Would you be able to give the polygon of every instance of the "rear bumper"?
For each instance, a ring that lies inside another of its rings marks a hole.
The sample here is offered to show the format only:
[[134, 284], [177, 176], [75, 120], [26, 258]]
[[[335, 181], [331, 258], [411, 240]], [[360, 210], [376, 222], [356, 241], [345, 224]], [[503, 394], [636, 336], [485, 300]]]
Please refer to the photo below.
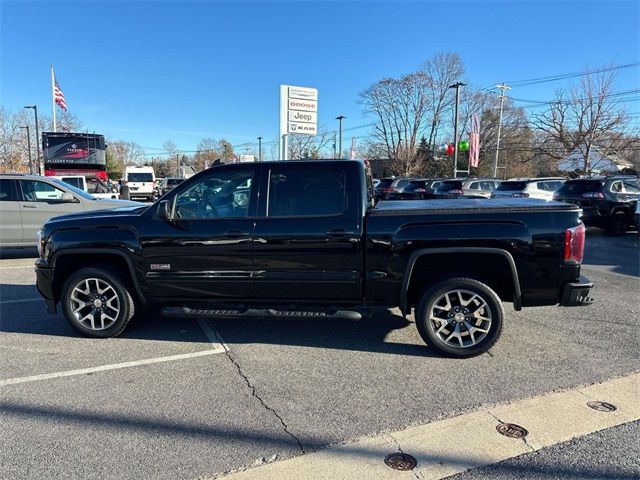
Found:
[[35, 270], [36, 276], [36, 286], [39, 293], [45, 300], [48, 313], [52, 314], [56, 313], [56, 302], [53, 290], [53, 269], [40, 265], [36, 261], [36, 266]]
[[586, 306], [591, 305], [595, 301], [593, 297], [590, 296], [590, 292], [593, 287], [593, 283], [587, 278], [581, 275], [579, 281], [570, 283], [564, 285], [560, 305], [561, 306]]

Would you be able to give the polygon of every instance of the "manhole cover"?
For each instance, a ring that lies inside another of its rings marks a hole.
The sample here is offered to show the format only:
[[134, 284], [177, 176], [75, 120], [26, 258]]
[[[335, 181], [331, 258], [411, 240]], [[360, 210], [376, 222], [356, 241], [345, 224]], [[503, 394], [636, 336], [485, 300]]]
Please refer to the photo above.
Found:
[[528, 436], [528, 431], [524, 428], [518, 425], [510, 423], [500, 423], [496, 428], [499, 433], [510, 438], [522, 438]]
[[403, 453], [394, 453], [387, 456], [384, 461], [386, 465], [393, 469], [402, 471], [406, 471], [411, 470], [417, 466], [417, 460], [413, 456]]
[[616, 410], [615, 406], [609, 403], [601, 401], [589, 401], [591, 402], [587, 402], [587, 406], [595, 410], [602, 412], [612, 412]]

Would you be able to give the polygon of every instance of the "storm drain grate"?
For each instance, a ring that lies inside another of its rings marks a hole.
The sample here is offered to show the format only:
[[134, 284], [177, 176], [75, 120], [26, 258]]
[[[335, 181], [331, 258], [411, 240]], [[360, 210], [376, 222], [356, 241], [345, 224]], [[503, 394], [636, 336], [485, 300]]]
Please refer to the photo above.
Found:
[[512, 438], [523, 438], [527, 436], [529, 432], [525, 428], [520, 426], [516, 424], [508, 423], [502, 423], [496, 426], [496, 430], [501, 434], [507, 437]]
[[417, 466], [417, 460], [413, 456], [403, 453], [394, 453], [387, 456], [384, 460], [385, 464], [391, 468], [397, 470], [403, 471], [407, 471], [411, 470]]
[[591, 402], [587, 402], [587, 406], [597, 411], [604, 412], [612, 412], [616, 410], [617, 408], [612, 404], [602, 401], [589, 401]]

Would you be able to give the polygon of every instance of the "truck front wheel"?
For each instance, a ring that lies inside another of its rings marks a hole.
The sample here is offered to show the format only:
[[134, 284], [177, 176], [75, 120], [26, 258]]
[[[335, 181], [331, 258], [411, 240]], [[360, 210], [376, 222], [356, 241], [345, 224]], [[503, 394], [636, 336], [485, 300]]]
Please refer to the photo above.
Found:
[[62, 295], [63, 311], [66, 318], [75, 329], [86, 336], [104, 338], [115, 337], [123, 331], [134, 314], [135, 309], [133, 300], [126, 288], [126, 284], [116, 273], [100, 268], [84, 268], [73, 273], [63, 286]]
[[421, 297], [417, 308], [415, 321], [420, 335], [427, 344], [436, 350], [449, 356], [461, 358], [476, 356], [489, 350], [497, 341], [502, 330], [504, 311], [500, 298], [489, 286], [475, 279], [462, 277], [454, 277], [442, 281], [428, 288]]

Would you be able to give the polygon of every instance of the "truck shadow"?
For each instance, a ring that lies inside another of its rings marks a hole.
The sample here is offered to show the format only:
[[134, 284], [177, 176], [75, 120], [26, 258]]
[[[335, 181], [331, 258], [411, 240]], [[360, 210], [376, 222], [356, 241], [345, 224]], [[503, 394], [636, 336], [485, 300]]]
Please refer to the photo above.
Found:
[[[255, 344], [268, 344], [323, 348], [415, 356], [439, 356], [422, 343], [417, 334], [413, 335], [417, 343], [396, 343], [386, 340], [390, 333], [411, 325], [406, 319], [384, 308], [374, 308], [371, 316], [356, 322], [346, 320], [297, 317], [210, 318], [210, 322], [228, 345]], [[68, 323], [58, 309], [58, 314], [54, 316], [47, 314], [44, 300], [38, 299], [39, 295], [34, 285], [0, 284], [0, 331], [4, 332], [59, 337], [82, 337]], [[208, 343], [207, 337], [196, 320], [189, 318], [174, 318], [164, 317], [156, 309], [149, 309], [137, 314], [117, 341], [139, 340], [192, 343]]]

